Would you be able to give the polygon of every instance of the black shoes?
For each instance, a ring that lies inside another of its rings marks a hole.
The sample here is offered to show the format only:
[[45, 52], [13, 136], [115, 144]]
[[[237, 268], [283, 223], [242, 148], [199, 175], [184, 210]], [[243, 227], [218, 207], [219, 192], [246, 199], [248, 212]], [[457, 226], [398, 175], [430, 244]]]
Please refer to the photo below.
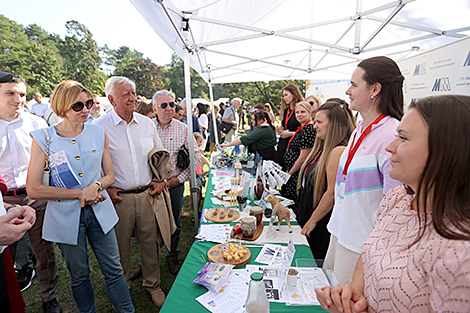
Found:
[[31, 286], [32, 280], [35, 274], [35, 272], [33, 268], [30, 268], [26, 269], [17, 271], [17, 279], [21, 292], [25, 291], [25, 290]]
[[43, 302], [42, 306], [45, 313], [61, 313], [62, 311], [62, 310], [59, 304], [56, 299], [55, 297], [53, 300], [47, 302]]
[[174, 275], [178, 274], [178, 273], [180, 269], [180, 264], [178, 260], [171, 260], [169, 261], [168, 261], [170, 273]]

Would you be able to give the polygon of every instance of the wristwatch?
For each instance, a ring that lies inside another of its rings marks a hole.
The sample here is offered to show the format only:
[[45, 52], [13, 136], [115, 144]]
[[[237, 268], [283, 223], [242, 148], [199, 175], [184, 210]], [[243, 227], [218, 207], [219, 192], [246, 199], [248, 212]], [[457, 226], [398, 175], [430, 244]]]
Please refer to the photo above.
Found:
[[98, 191], [102, 191], [103, 190], [102, 185], [103, 184], [99, 181], [95, 181], [93, 182], [97, 184], [99, 188], [98, 187]]

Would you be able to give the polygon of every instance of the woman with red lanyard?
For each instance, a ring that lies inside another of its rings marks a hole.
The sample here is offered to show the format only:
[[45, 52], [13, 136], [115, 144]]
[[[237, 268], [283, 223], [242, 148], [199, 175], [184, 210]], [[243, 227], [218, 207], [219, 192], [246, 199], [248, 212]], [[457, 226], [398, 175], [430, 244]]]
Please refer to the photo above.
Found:
[[[297, 183], [299, 171], [303, 163], [314, 144], [316, 131], [315, 131], [311, 115], [312, 108], [310, 104], [304, 100], [296, 104], [295, 111], [296, 118], [300, 123], [301, 125], [293, 134], [288, 143], [286, 152], [283, 156], [288, 172], [291, 176], [285, 185], [283, 185], [281, 192], [282, 196], [295, 201], [297, 206], [298, 197], [297, 194]], [[293, 209], [296, 211], [297, 207]]]
[[334, 203], [334, 192], [336, 176], [340, 158], [355, 127], [354, 118], [345, 101], [337, 98], [332, 98], [327, 100], [325, 104], [321, 106], [315, 116], [316, 139], [313, 148], [300, 169], [297, 187], [299, 191], [299, 203], [296, 218], [302, 229], [301, 233], [306, 236], [313, 255], [315, 259], [324, 259], [329, 245], [330, 235], [326, 227], [329, 221]]
[[298, 128], [300, 124], [296, 117], [294, 113], [296, 104], [304, 99], [299, 89], [296, 85], [292, 84], [288, 84], [282, 89], [281, 110], [281, 126], [276, 129], [277, 134], [280, 136], [278, 143], [277, 151], [278, 155], [278, 161], [284, 171], [287, 171], [286, 165], [284, 161], [284, 156], [286, 152], [288, 143], [294, 133]]
[[361, 252], [363, 242], [371, 232], [376, 220], [378, 207], [384, 195], [392, 188], [401, 183], [389, 177], [390, 166], [390, 153], [385, 150], [388, 144], [395, 138], [397, 125], [403, 114], [403, 77], [397, 64], [392, 60], [386, 57], [373, 57], [360, 62], [352, 75], [350, 88], [345, 92], [350, 98], [350, 108], [360, 113], [363, 119], [352, 134], [348, 144], [341, 157], [336, 179], [335, 194], [335, 202], [331, 218], [327, 227], [332, 235], [324, 264], [331, 267], [335, 274], [339, 284], [347, 284], [351, 282], [354, 269]]

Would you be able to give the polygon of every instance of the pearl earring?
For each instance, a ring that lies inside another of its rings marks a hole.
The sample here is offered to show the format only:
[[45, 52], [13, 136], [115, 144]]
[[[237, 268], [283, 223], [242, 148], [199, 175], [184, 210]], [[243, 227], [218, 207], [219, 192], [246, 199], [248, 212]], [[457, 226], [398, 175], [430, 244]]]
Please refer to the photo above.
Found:
[[372, 94], [370, 98], [373, 99], [374, 97]]

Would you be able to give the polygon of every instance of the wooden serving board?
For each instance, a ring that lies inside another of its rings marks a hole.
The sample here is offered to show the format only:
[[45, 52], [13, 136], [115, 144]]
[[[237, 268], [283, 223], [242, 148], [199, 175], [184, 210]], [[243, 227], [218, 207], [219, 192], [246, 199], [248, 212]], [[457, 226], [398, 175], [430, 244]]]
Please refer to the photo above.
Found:
[[243, 189], [242, 187], [238, 187], [232, 190], [224, 190], [219, 192], [216, 197], [220, 200], [223, 200], [224, 197], [228, 196], [231, 191], [237, 196], [241, 196]]
[[[235, 239], [240, 239], [248, 241], [255, 241], [261, 234], [264, 228], [264, 224], [262, 221], [257, 227], [252, 238], [247, 238], [243, 237], [243, 232], [240, 233], [233, 236], [231, 237]], [[241, 221], [240, 221], [233, 227], [238, 226], [242, 225], [241, 224]]]
[[207, 256], [210, 262], [235, 265], [233, 266], [238, 267], [240, 267], [245, 265], [250, 261], [251, 257], [251, 252], [249, 248], [248, 247], [248, 251], [238, 262], [233, 259], [229, 261], [223, 257], [223, 252], [227, 250], [227, 247], [223, 244], [219, 244], [209, 249]]
[[226, 208], [220, 207], [222, 208], [217, 208], [218, 210], [225, 209], [229, 210], [233, 213], [232, 217], [228, 217], [228, 214], [226, 214], [224, 219], [220, 219], [220, 213], [214, 217], [212, 214], [216, 209], [216, 208], [206, 211], [205, 216], [206, 219], [212, 222], [219, 223], [225, 223], [232, 222], [236, 220], [240, 217], [240, 213], [235, 209], [231, 208]]

